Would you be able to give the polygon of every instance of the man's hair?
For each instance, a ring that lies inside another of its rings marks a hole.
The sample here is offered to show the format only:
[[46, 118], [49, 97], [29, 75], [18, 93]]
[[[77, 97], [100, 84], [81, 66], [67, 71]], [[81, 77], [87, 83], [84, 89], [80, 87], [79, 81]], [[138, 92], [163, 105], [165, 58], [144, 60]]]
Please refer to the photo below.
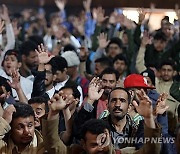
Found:
[[29, 56], [30, 52], [33, 51], [35, 52], [35, 48], [36, 50], [38, 48], [37, 44], [31, 41], [26, 41], [21, 45], [20, 50], [21, 55]]
[[66, 67], [67, 69], [68, 65], [66, 59], [60, 56], [56, 56], [52, 58], [49, 63], [51, 63], [53, 73], [54, 72], [59, 71], [63, 72]]
[[117, 54], [113, 60], [113, 64], [114, 63], [118, 60], [124, 61], [125, 65], [128, 65], [127, 58], [122, 54], [118, 54], [118, 56]]
[[16, 112], [14, 112], [12, 116], [12, 122], [13, 120], [13, 119], [20, 118], [18, 117], [26, 118], [31, 116], [35, 117], [33, 109], [29, 104], [26, 104], [18, 102], [14, 104], [14, 106], [16, 110]]
[[103, 58], [99, 58], [95, 60], [95, 63], [100, 63], [101, 66], [113, 67], [113, 64], [111, 59], [107, 57], [101, 57]]
[[37, 104], [43, 104], [44, 102], [45, 106], [45, 109], [46, 113], [47, 113], [49, 109], [48, 106], [48, 100], [46, 98], [42, 97], [32, 97], [32, 98], [28, 100], [28, 104], [30, 104], [31, 105], [36, 103]]
[[28, 39], [33, 42], [37, 45], [43, 44], [44, 42], [43, 43], [43, 38], [41, 36], [37, 35], [32, 35], [31, 37], [30, 35]]
[[111, 67], [109, 67], [104, 70], [103, 71], [100, 76], [101, 79], [103, 75], [106, 74], [115, 74], [116, 78], [116, 80], [118, 80], [120, 75], [118, 71]]
[[174, 71], [175, 69], [175, 64], [173, 60], [168, 60], [170, 59], [162, 61], [159, 67], [160, 69], [165, 65], [170, 65], [173, 69]]
[[83, 125], [81, 131], [81, 138], [85, 140], [86, 142], [86, 138], [85, 137], [87, 132], [89, 132], [93, 134], [98, 135], [105, 132], [103, 131], [106, 129], [108, 129], [110, 133], [110, 127], [109, 124], [105, 121], [100, 119], [93, 119], [86, 121]]
[[12, 94], [12, 89], [8, 83], [7, 80], [9, 80], [1, 76], [0, 77], [0, 86], [4, 86], [7, 92], [10, 92], [11, 96]]
[[13, 50], [7, 50], [4, 56], [4, 58], [2, 64], [3, 66], [4, 61], [6, 57], [6, 56], [10, 55], [14, 55], [17, 59], [18, 62], [21, 62], [22, 61], [21, 56], [18, 50], [17, 50], [11, 49]]
[[78, 98], [79, 100], [81, 95], [78, 89], [77, 90], [77, 86], [76, 83], [72, 81], [69, 81], [65, 84], [66, 85], [59, 90], [68, 89], [72, 89], [73, 93], [72, 95], [73, 95], [75, 99]]
[[162, 32], [157, 32], [154, 37], [154, 40], [160, 40], [166, 42], [167, 40], [167, 39], [166, 35]]
[[128, 96], [128, 104], [132, 103], [131, 102], [131, 95], [127, 89], [120, 87], [117, 87], [113, 88], [109, 94], [108, 98], [108, 102], [110, 102], [110, 97], [112, 92], [116, 90], [122, 90], [126, 92]]
[[107, 47], [108, 49], [110, 45], [112, 44], [116, 44], [120, 47], [118, 48], [121, 48], [122, 50], [123, 44], [121, 39], [117, 37], [112, 37], [114, 38], [111, 38], [109, 43]]

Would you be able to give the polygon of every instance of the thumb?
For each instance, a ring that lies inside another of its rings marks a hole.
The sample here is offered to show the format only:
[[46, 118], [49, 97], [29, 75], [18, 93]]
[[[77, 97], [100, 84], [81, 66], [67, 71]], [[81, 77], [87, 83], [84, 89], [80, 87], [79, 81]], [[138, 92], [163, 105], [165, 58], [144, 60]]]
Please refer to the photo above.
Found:
[[134, 100], [133, 99], [132, 103], [136, 109], [138, 107], [138, 103]]
[[101, 89], [99, 93], [99, 94], [101, 97], [104, 91], [104, 89]]

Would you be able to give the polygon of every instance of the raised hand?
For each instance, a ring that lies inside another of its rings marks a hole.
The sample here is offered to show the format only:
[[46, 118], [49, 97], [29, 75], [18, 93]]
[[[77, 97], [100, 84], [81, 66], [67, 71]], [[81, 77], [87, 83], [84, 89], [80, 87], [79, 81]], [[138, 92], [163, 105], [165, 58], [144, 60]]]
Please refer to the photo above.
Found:
[[3, 31], [4, 29], [4, 20], [3, 22], [0, 18], [0, 35]]
[[12, 116], [15, 111], [16, 113], [16, 110], [14, 106], [13, 105], [9, 105], [4, 111], [2, 117], [2, 118], [6, 120], [8, 124], [9, 123], [10, 124], [12, 120]]
[[144, 9], [140, 8], [139, 10], [138, 8], [139, 18], [139, 24], [142, 24], [143, 20], [144, 21], [146, 13], [145, 13]]
[[21, 31], [22, 27], [18, 27], [18, 21], [17, 20], [13, 20], [12, 23], [14, 34], [16, 37], [18, 36]]
[[151, 44], [151, 40], [148, 32], [144, 32], [143, 35], [141, 43], [141, 46], [146, 47], [147, 44]]
[[100, 77], [94, 77], [91, 81], [89, 85], [88, 92], [88, 98], [91, 102], [89, 103], [93, 103], [94, 101], [99, 99], [102, 95], [104, 91], [104, 89], [100, 89], [101, 82], [99, 78]]
[[51, 111], [56, 112], [62, 110], [66, 108], [71, 104], [72, 104], [74, 100], [72, 95], [66, 96], [64, 96], [62, 91], [58, 92], [60, 93], [54, 95], [53, 97], [49, 102], [49, 107]]
[[6, 6], [6, 5], [3, 4], [2, 6], [2, 10], [1, 17], [6, 23], [10, 23], [10, 21], [8, 9]]
[[11, 87], [12, 88], [16, 90], [20, 89], [21, 88], [20, 81], [20, 75], [18, 71], [16, 70], [12, 70], [11, 73], [12, 81], [13, 82], [7, 81], [8, 83]]
[[155, 113], [154, 111], [156, 117], [159, 113], [161, 115], [170, 107], [166, 105], [166, 101], [168, 96], [168, 94], [164, 93], [162, 93], [159, 97], [156, 104]]
[[48, 53], [47, 47], [46, 49], [43, 44], [40, 45], [38, 45], [38, 50], [36, 49], [34, 50], [38, 53], [39, 63], [42, 64], [46, 64], [50, 61], [52, 57], [55, 57], [53, 55], [49, 56]]
[[90, 12], [90, 8], [92, 0], [85, 0], [84, 2], [83, 0], [83, 5], [86, 12]]
[[137, 92], [136, 92], [139, 103], [139, 104], [134, 100], [133, 99], [133, 104], [135, 107], [138, 113], [145, 118], [146, 118], [148, 119], [153, 117], [153, 114], [152, 103], [148, 96], [146, 94], [142, 88], [141, 90], [137, 90]]
[[67, 2], [67, 0], [55, 0], [55, 3], [56, 5], [59, 9], [60, 10], [62, 11], [62, 9], [63, 11]]
[[107, 34], [103, 33], [99, 33], [101, 34], [96, 38], [98, 38], [99, 48], [104, 49], [106, 48], [110, 41], [110, 40], [107, 39]]
[[175, 6], [175, 10], [176, 16], [177, 16], [179, 21], [180, 21], [180, 12], [179, 5], [177, 3]]
[[84, 31], [85, 33], [84, 28], [84, 20], [81, 19], [77, 17], [75, 17], [74, 20], [73, 25], [81, 35], [84, 35]]
[[94, 20], [98, 21], [97, 22], [97, 24], [102, 24], [108, 17], [109, 16], [105, 16], [105, 11], [106, 10], [102, 9], [102, 7], [97, 7], [99, 8], [94, 8], [93, 10], [93, 14], [92, 12]]

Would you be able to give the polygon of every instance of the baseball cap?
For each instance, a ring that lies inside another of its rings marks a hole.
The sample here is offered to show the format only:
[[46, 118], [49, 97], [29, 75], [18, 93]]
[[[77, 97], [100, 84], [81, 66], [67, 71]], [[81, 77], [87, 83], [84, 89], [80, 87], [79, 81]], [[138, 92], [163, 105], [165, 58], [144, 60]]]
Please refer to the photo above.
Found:
[[62, 54], [61, 56], [65, 58], [67, 62], [68, 66], [68, 67], [77, 66], [81, 63], [80, 62], [78, 55], [73, 51], [67, 51], [63, 53]]
[[128, 76], [127, 76], [124, 81], [124, 88], [142, 88], [151, 89], [155, 89], [155, 87], [152, 87], [147, 84], [147, 79], [141, 75], [137, 74], [132, 74]]

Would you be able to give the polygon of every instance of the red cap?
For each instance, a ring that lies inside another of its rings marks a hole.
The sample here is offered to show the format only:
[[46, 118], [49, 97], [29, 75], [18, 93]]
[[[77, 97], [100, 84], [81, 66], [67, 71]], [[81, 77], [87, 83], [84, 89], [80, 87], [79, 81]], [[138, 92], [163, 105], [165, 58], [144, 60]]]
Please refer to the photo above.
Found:
[[147, 84], [147, 79], [141, 75], [137, 74], [132, 74], [128, 76], [127, 76], [124, 81], [124, 88], [142, 88], [151, 89], [155, 89], [155, 87], [152, 87]]

